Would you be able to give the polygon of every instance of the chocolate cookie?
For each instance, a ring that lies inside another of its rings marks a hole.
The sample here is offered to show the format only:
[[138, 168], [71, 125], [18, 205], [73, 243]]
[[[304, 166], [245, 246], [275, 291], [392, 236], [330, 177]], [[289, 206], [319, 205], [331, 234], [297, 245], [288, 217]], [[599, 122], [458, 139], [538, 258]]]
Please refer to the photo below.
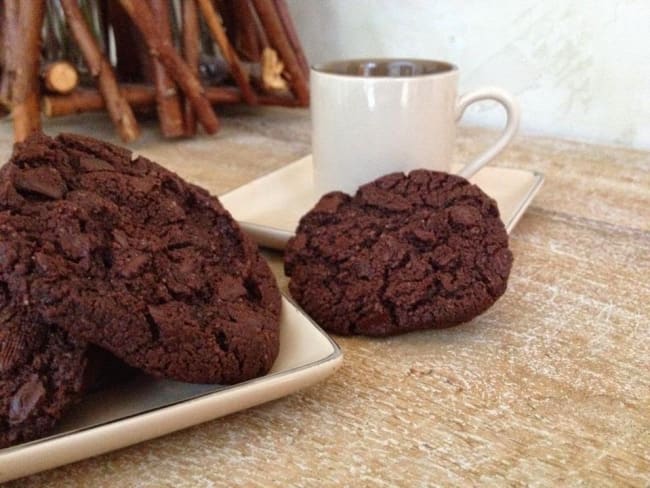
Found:
[[30, 307], [25, 291], [27, 284], [25, 277], [31, 265], [32, 246], [18, 237], [11, 228], [1, 223], [5, 213], [0, 213], [0, 320], [0, 448], [48, 435], [68, 406], [78, 398], [85, 384], [85, 373], [88, 360], [88, 346], [85, 342], [72, 339], [63, 330], [43, 324]]
[[64, 413], [70, 409], [86, 393], [128, 377], [133, 372], [105, 350], [72, 338], [60, 328], [42, 323], [36, 315], [25, 307], [7, 303], [7, 295], [4, 291], [0, 297], [0, 373], [0, 448], [36, 439], [50, 434]]
[[73, 337], [104, 347], [126, 362], [155, 376], [202, 383], [233, 383], [267, 373], [278, 353], [280, 297], [273, 275], [254, 245], [214, 197], [143, 157], [135, 157], [127, 150], [83, 136], [61, 135], [55, 140], [36, 134], [17, 148], [0, 176], [0, 209], [25, 238], [36, 243], [25, 299], [30, 301], [44, 322], [62, 327]]
[[419, 329], [449, 327], [469, 320], [488, 309], [505, 291], [513, 257], [508, 248], [508, 237], [495, 202], [477, 187], [460, 177], [432, 171], [418, 170], [406, 175], [398, 173], [387, 175], [361, 187], [353, 197], [339, 192], [328, 193], [301, 220], [294, 238], [289, 241], [285, 253], [285, 272], [291, 278], [289, 289], [297, 301], [318, 323], [331, 332], [343, 334], [387, 335]]
[[35, 311], [29, 299], [28, 288], [33, 259], [38, 253], [36, 242], [25, 240], [12, 224], [8, 224], [9, 214], [3, 211], [0, 215], [0, 448], [34, 439], [48, 435], [66, 410], [81, 398], [81, 394], [126, 376], [129, 372], [125, 365], [107, 352], [83, 341], [74, 339], [57, 326], [45, 324]]
[[48, 435], [68, 406], [78, 398], [84, 386], [89, 351], [87, 343], [73, 339], [61, 329], [43, 323], [31, 306], [28, 294], [28, 279], [35, 249], [34, 244], [22, 238], [7, 221], [10, 217], [8, 212], [2, 211], [0, 215], [0, 448]]
[[71, 339], [64, 331], [40, 323], [34, 315], [5, 304], [0, 313], [0, 448], [45, 436], [51, 431], [67, 408], [78, 399], [85, 384], [84, 379], [87, 361], [87, 346], [84, 342]]

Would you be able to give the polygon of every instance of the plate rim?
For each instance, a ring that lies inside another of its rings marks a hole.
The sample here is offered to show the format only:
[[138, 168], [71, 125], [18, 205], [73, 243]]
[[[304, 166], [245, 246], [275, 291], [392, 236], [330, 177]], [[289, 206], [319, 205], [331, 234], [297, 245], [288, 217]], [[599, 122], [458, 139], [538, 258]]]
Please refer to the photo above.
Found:
[[[319, 335], [324, 337], [331, 348], [331, 352], [325, 356], [305, 364], [252, 379], [233, 385], [226, 385], [216, 391], [205, 392], [184, 400], [180, 400], [116, 419], [59, 433], [31, 441], [0, 449], [0, 483], [107, 453], [166, 435], [266, 403], [289, 395], [323, 380], [340, 368], [343, 358], [343, 352], [338, 343], [317, 324], [289, 295], [281, 291], [282, 298], [302, 315]], [[267, 389], [286, 384], [287, 378], [300, 380], [307, 372], [313, 370], [314, 381], [292, 386], [286, 392], [278, 387], [277, 393], [264, 395], [260, 402], [255, 400], [241, 408], [229, 410], [224, 413], [179, 427], [167, 426], [134, 441], [128, 439], [123, 442], [119, 441], [104, 448], [100, 446], [90, 454], [68, 456], [64, 462], [38, 462], [44, 467], [33, 470], [24, 470], [19, 474], [14, 474], [17, 470], [6, 470], [6, 463], [15, 458], [41, 453], [47, 454], [48, 449], [57, 449], [56, 443], [82, 443], [91, 435], [109, 435], [120, 432], [123, 427], [140, 419], [147, 422], [167, 411], [167, 415], [175, 416], [174, 409], [189, 408], [206, 405], [219, 396], [237, 394], [261, 384]]]
[[[260, 246], [283, 252], [289, 239], [296, 234], [292, 231], [267, 225], [235, 219], [238, 223]], [[530, 204], [545, 182], [545, 174], [539, 171], [505, 166], [487, 166], [483, 169], [491, 168], [520, 171], [533, 175], [533, 182], [508, 222], [504, 223], [507, 233], [511, 234]], [[284, 171], [288, 171], [301, 164], [306, 164], [306, 160], [311, 160], [312, 155], [308, 154], [283, 166], [219, 195], [219, 200], [227, 199], [233, 194], [250, 185]]]
[[507, 234], [511, 234], [517, 224], [525, 212], [536, 195], [540, 190], [545, 180], [545, 175], [539, 171], [533, 170], [523, 170], [519, 168], [501, 167], [504, 169], [515, 169], [528, 172], [534, 176], [534, 183], [529, 189], [525, 196], [524, 196], [516, 210], [506, 225]]

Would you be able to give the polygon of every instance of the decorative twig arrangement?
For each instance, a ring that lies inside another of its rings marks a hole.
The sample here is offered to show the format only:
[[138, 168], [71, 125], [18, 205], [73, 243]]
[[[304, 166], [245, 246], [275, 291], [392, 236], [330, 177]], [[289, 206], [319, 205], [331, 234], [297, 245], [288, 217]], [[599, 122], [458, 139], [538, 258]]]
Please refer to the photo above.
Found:
[[122, 141], [134, 141], [141, 132], [134, 113], [156, 109], [162, 134], [166, 137], [187, 137], [196, 134], [198, 123], [207, 134], [215, 133], [220, 126], [213, 105], [238, 103], [292, 106], [307, 106], [309, 101], [308, 66], [284, 0], [0, 0], [0, 112], [10, 113], [13, 121], [15, 140], [21, 141], [41, 126], [40, 114], [51, 117], [106, 109]]

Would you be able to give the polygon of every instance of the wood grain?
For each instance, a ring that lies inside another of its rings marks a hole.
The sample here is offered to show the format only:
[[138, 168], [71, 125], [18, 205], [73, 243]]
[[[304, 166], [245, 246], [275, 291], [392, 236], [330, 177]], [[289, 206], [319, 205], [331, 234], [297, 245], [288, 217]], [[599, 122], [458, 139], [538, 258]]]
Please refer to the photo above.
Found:
[[[650, 482], [650, 246], [650, 153], [543, 138], [519, 137], [495, 164], [539, 170], [547, 174], [546, 184], [511, 236], [515, 262], [507, 293], [490, 311], [468, 324], [447, 330], [423, 332], [385, 339], [337, 338], [346, 356], [343, 368], [327, 381], [290, 397], [136, 446], [17, 481], [12, 486], [122, 485], [153, 486], [573, 486], [648, 486]], [[131, 147], [219, 194], [309, 153], [309, 118], [302, 110], [224, 107], [220, 136], [171, 143], [158, 139], [153, 126], [146, 127], [141, 140]], [[77, 130], [114, 139], [106, 117], [85, 115], [80, 118], [49, 121], [48, 131]], [[496, 136], [490, 131], [464, 128], [460, 131], [458, 161], [467, 160]], [[7, 122], [0, 122], [0, 156], [6, 160], [11, 134]], [[266, 253], [285, 288], [279, 253]]]

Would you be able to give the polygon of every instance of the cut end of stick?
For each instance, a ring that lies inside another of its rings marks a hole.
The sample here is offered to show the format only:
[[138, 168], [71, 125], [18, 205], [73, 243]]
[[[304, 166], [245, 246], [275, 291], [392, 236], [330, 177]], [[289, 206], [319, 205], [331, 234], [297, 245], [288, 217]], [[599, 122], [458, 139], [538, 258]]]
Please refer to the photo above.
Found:
[[79, 83], [79, 76], [76, 69], [69, 62], [63, 61], [58, 61], [48, 65], [43, 69], [42, 76], [46, 90], [54, 93], [67, 94], [73, 91]]
[[265, 90], [271, 92], [287, 92], [289, 88], [287, 81], [281, 76], [285, 68], [284, 63], [280, 60], [276, 51], [270, 48], [264, 48], [261, 61], [262, 67], [262, 83]]

